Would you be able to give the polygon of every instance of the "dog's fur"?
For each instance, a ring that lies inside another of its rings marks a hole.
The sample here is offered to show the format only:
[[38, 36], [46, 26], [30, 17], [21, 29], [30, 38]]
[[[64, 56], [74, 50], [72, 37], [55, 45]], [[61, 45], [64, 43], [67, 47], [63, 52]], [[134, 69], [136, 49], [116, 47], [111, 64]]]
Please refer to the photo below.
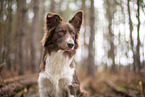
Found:
[[45, 26], [44, 28], [45, 32], [44, 36], [42, 40], [43, 52], [42, 59], [42, 63], [40, 66], [40, 71], [38, 81], [39, 87], [40, 97], [82, 97], [82, 93], [80, 92], [79, 83], [78, 79], [75, 72], [75, 66], [73, 63], [73, 58], [77, 48], [78, 48], [78, 37], [83, 18], [83, 13], [82, 11], [78, 11], [71, 20], [70, 20], [66, 23], [62, 21], [62, 19], [59, 14], [53, 13], [48, 13], [45, 19]]

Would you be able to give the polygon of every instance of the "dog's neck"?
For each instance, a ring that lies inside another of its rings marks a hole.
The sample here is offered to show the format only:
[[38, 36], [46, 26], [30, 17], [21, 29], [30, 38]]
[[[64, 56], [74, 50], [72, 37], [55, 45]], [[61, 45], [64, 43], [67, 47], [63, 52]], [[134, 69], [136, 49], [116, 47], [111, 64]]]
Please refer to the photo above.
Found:
[[70, 65], [73, 59], [73, 55], [71, 58], [68, 56], [64, 55], [64, 51], [60, 50], [56, 51], [58, 52], [52, 52], [51, 54], [47, 54], [46, 57], [46, 61], [45, 72], [50, 75], [53, 76], [59, 75], [60, 76], [64, 76], [64, 74], [68, 74], [66, 73], [70, 71], [67, 71], [71, 68]]

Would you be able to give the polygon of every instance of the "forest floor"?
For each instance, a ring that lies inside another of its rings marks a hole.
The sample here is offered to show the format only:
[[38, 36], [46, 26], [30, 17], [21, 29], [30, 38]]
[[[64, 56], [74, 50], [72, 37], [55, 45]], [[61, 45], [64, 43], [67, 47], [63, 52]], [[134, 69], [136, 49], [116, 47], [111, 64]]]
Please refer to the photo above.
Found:
[[[141, 88], [145, 87], [145, 72], [139, 73], [134, 73], [129, 71], [123, 70], [117, 71], [116, 73], [112, 73], [108, 71], [100, 71], [102, 72], [96, 71], [96, 74], [95, 72], [96, 77], [97, 78], [93, 79], [90, 77], [88, 77], [85, 70], [78, 70], [78, 74], [80, 81], [81, 85], [81, 89], [82, 89], [88, 92], [90, 96], [91, 97], [145, 97], [143, 93], [145, 93], [145, 91], [142, 89]], [[21, 91], [17, 93], [14, 97], [39, 97], [39, 95], [37, 83], [36, 84], [28, 88], [25, 88]], [[4, 70], [2, 70], [1, 74], [1, 78], [4, 80], [10, 79], [16, 77], [17, 75], [16, 73]], [[36, 75], [34, 76], [29, 72], [26, 72], [28, 73], [24, 76], [29, 76], [31, 75], [37, 80], [38, 75]], [[140, 84], [139, 86], [139, 82], [143, 84], [142, 85]]]
[[90, 93], [88, 94], [93, 96], [91, 97], [144, 97], [142, 93], [141, 95], [141, 92], [145, 93], [145, 91], [142, 89], [141, 91], [139, 83], [140, 82], [144, 83], [141, 87], [145, 87], [145, 76], [145, 72], [139, 73], [135, 73], [128, 71], [124, 70], [120, 70], [115, 73], [110, 73], [112, 72], [106, 71], [96, 72], [96, 77], [97, 78], [93, 79], [89, 77], [84, 73], [81, 73], [84, 71], [79, 71], [79, 75], [82, 87], [84, 89]]

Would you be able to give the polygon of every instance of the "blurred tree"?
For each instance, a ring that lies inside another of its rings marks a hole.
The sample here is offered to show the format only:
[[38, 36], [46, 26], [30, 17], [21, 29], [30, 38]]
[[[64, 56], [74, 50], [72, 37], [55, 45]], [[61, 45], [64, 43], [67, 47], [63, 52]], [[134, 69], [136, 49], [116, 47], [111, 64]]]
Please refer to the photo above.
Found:
[[7, 47], [6, 54], [6, 66], [8, 70], [12, 69], [12, 68], [11, 64], [12, 66], [10, 57], [12, 46], [12, 1], [10, 0], [8, 0], [8, 10], [7, 8], [8, 12], [7, 25], [6, 23], [7, 27], [6, 31], [7, 30], [6, 32], [6, 37], [7, 35], [6, 40], [6, 49]]
[[26, 47], [25, 43], [26, 27], [26, 11], [27, 13], [26, 4], [26, 0], [17, 0], [17, 22], [16, 27], [17, 25], [16, 34], [16, 39], [17, 37], [16, 42], [16, 63], [19, 68], [19, 73], [20, 75], [24, 74], [25, 66], [25, 60], [26, 62], [25, 57], [25, 51]]
[[140, 72], [140, 2], [141, 4], [140, 0], [137, 0], [137, 18], [138, 22], [137, 27], [137, 42], [136, 51], [135, 60], [137, 61], [135, 65], [136, 65], [137, 69], [136, 67], [137, 70], [135, 71]]
[[136, 68], [135, 65], [135, 54], [133, 40], [132, 35], [133, 29], [133, 25], [131, 17], [130, 6], [130, 0], [128, 0], [127, 3], [128, 11], [129, 23], [130, 35], [130, 39], [131, 49], [133, 53], [133, 60], [134, 58], [133, 67], [134, 72]]
[[58, 10], [60, 15], [62, 16], [63, 14], [61, 9], [63, 1], [64, 0], [59, 0], [59, 10]]
[[113, 73], [116, 69], [115, 60], [115, 54], [114, 53], [115, 49], [114, 40], [114, 35], [112, 27], [113, 29], [112, 25], [113, 27], [113, 22], [112, 22], [114, 18], [115, 8], [115, 0], [105, 0], [105, 5], [104, 5], [106, 9], [106, 17], [108, 21], [109, 25], [108, 23], [108, 39], [110, 43], [110, 49], [108, 51], [108, 58], [111, 59], [112, 63], [111, 70]]
[[88, 74], [94, 78], [95, 78], [95, 66], [94, 59], [95, 55], [93, 54], [95, 54], [94, 45], [95, 29], [94, 26], [95, 28], [94, 24], [95, 26], [95, 11], [94, 4], [94, 0], [91, 0], [90, 15], [90, 31], [91, 35], [89, 41], [89, 54], [88, 59], [89, 63], [87, 67]]
[[3, 9], [4, 5], [4, 1], [2, 0], [0, 0], [0, 7], [1, 5], [0, 10], [0, 63], [4, 62], [3, 61], [2, 55], [3, 41], [3, 37], [2, 39], [3, 33], [3, 29], [4, 25], [3, 18], [3, 13], [4, 7]]
[[[86, 6], [86, 2], [85, 4], [86, 0], [82, 0], [82, 3], [81, 10], [83, 10], [84, 14], [83, 24], [84, 26], [84, 30], [85, 28], [84, 33], [84, 38], [85, 38], [86, 26], [86, 10], [87, 12]], [[84, 40], [85, 40], [86, 39], [84, 39]], [[85, 44], [85, 41], [84, 42]]]
[[2, 12], [3, 16], [2, 19], [3, 17], [2, 22], [3, 22], [2, 27], [3, 27], [2, 30], [2, 40], [3, 38], [2, 45], [2, 62], [3, 62], [6, 67], [7, 65], [7, 61], [6, 63], [7, 59], [6, 61], [7, 57], [7, 54], [6, 56], [7, 52], [7, 42], [6, 44], [7, 40], [7, 28], [8, 14], [8, 10], [7, 12], [8, 6], [8, 0], [5, 0], [3, 3], [3, 11]]
[[[46, 8], [45, 6], [45, 1], [47, 0], [40, 0], [42, 1], [38, 1], [40, 2], [39, 5], [40, 6], [39, 9], [39, 32], [41, 33], [38, 33], [39, 40], [41, 41], [42, 37], [43, 37], [44, 29], [43, 30], [44, 24], [44, 20], [46, 13], [45, 15], [46, 11], [45, 7]], [[42, 49], [41, 42], [40, 43], [39, 47], [40, 53], [41, 54]], [[40, 34], [40, 35], [39, 36], [39, 34]], [[41, 59], [41, 58], [40, 57], [40, 59]]]
[[[44, 21], [46, 10], [45, 11], [46, 6], [45, 8], [45, 1], [47, 0], [43, 0], [39, 1], [40, 3], [39, 4], [41, 5], [39, 5], [41, 9], [39, 9], [40, 13], [39, 11], [40, 17], [39, 15], [40, 21], [40, 32], [43, 32], [40, 34], [43, 34], [44, 30], [43, 29], [44, 25]], [[42, 37], [41, 36], [41, 38], [42, 38]]]
[[37, 0], [33, 1], [35, 0], [31, 1], [33, 2], [33, 9], [34, 15], [32, 23], [31, 36], [32, 41], [31, 42], [31, 63], [32, 61], [31, 68], [32, 72], [34, 72], [34, 73], [38, 71], [39, 64], [38, 60], [40, 60], [38, 58], [40, 57], [37, 57], [38, 47], [38, 41], [37, 43], [38, 39], [37, 41], [38, 35], [38, 26], [39, 22], [38, 24], [39, 20], [39, 0]]
[[[144, 60], [145, 56], [145, 45], [144, 43], [143, 52], [143, 63], [142, 68], [145, 68], [145, 58]], [[145, 34], [144, 37], [143, 41], [145, 42]]]
[[84, 49], [88, 48], [88, 44], [86, 42], [86, 35], [87, 31], [86, 30], [87, 24], [86, 19], [87, 21], [87, 13], [86, 2], [85, 4], [86, 0], [82, 0], [82, 2], [81, 11], [82, 9], [84, 13], [83, 24], [84, 31], [83, 34], [83, 46], [81, 47], [82, 49], [81, 58], [81, 62], [82, 66], [80, 66], [84, 68], [88, 65], [86, 64], [90, 64], [87, 62], [89, 61], [84, 58], [84, 56], [85, 53]]
[[[126, 0], [128, 1], [120, 0], [105, 0], [101, 1], [104, 6], [103, 10], [100, 5], [96, 7], [94, 0], [40, 0], [13, 0], [15, 1], [9, 0], [0, 0], [0, 63], [6, 63], [5, 66], [9, 69], [14, 68], [14, 70], [19, 69], [19, 74], [23, 74], [25, 69], [30, 70], [30, 68], [33, 72], [37, 72], [38, 68], [39, 60], [38, 56], [41, 51], [41, 45], [40, 41], [43, 33], [38, 32], [43, 32], [44, 22], [44, 17], [48, 11], [59, 13], [63, 18], [64, 21], [67, 21], [73, 13], [80, 9], [84, 11], [84, 17], [83, 26], [81, 31], [85, 31], [82, 33], [80, 33], [81, 50], [81, 63], [83, 67], [87, 67], [88, 73], [89, 75], [94, 76], [95, 67], [94, 65], [97, 60], [93, 59], [99, 55], [95, 55], [95, 51], [96, 43], [99, 49], [100, 44], [94, 42], [95, 38], [93, 37], [100, 35], [98, 32], [95, 36], [95, 23], [104, 25], [99, 27], [98, 31], [104, 32], [104, 37], [103, 42], [107, 44], [103, 44], [105, 48], [101, 48], [104, 54], [104, 58], [102, 62], [106, 64], [111, 63], [111, 71], [118, 69], [117, 65], [119, 64], [121, 69], [123, 64], [132, 64], [132, 59], [134, 60], [133, 65], [134, 71], [139, 71], [142, 69], [141, 64], [145, 64], [140, 62], [143, 57], [144, 59], [144, 52], [143, 48], [145, 47], [144, 40], [142, 35], [142, 29], [144, 25], [142, 18], [145, 12], [145, 5], [143, 0]], [[99, 9], [99, 14], [96, 15], [95, 14], [95, 8], [98, 9]], [[28, 11], [29, 13], [27, 18], [27, 11], [26, 6], [28, 7]], [[11, 63], [11, 62], [15, 61], [15, 57], [17, 64]], [[97, 15], [99, 16], [99, 20], [95, 19]], [[133, 57], [130, 53], [130, 49], [133, 53]], [[137, 19], [137, 23], [133, 24]], [[130, 31], [128, 33], [128, 25]], [[16, 56], [12, 54], [16, 52]], [[106, 17], [103, 16], [104, 12]], [[101, 3], [98, 0], [97, 3]], [[42, 7], [39, 9], [39, 5]], [[29, 31], [31, 33], [25, 33]], [[33, 12], [32, 9], [32, 4], [33, 6]], [[122, 61], [123, 57], [125, 60]], [[102, 22], [103, 18], [105, 20]], [[134, 32], [137, 33], [133, 35]], [[133, 18], [136, 17], [136, 20]], [[126, 18], [126, 14], [128, 15]], [[130, 42], [128, 45], [128, 41]], [[143, 62], [145, 61], [143, 58]], [[133, 28], [138, 28], [136, 29]], [[116, 61], [115, 59], [116, 56]]]
[[55, 0], [51, 0], [50, 7], [50, 12], [55, 12]]

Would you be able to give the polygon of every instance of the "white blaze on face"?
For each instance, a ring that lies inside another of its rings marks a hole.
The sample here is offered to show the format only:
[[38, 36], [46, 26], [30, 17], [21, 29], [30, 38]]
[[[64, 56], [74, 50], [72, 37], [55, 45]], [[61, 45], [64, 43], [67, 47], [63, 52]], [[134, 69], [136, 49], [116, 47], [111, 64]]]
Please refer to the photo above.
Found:
[[74, 49], [74, 41], [71, 35], [69, 34], [68, 34], [65, 39], [66, 41], [66, 47], [69, 49]]
[[71, 35], [70, 34], [66, 36], [66, 42], [69, 43], [74, 44], [74, 41]]

